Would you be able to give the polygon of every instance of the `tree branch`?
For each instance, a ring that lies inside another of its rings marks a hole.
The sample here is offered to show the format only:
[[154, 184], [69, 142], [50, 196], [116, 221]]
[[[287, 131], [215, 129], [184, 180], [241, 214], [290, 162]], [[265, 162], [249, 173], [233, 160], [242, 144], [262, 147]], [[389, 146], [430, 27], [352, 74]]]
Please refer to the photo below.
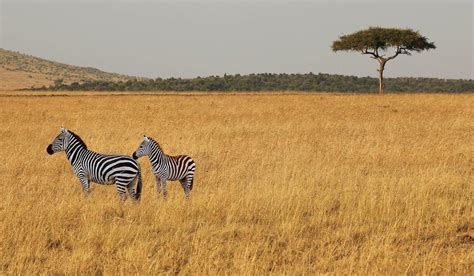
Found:
[[400, 49], [399, 52], [400, 50], [400, 54], [405, 54], [410, 56], [411, 54], [412, 53], [408, 51], [408, 49], [402, 47], [398, 48]]
[[379, 57], [377, 53], [375, 52], [368, 51], [368, 48], [366, 48], [362, 50], [361, 53], [362, 54], [367, 54], [371, 55], [371, 58], [377, 59]]
[[386, 61], [388, 61], [395, 58], [400, 54], [411, 55], [411, 54], [407, 49], [403, 47], [397, 46], [397, 49], [394, 55], [387, 58], [386, 57]]

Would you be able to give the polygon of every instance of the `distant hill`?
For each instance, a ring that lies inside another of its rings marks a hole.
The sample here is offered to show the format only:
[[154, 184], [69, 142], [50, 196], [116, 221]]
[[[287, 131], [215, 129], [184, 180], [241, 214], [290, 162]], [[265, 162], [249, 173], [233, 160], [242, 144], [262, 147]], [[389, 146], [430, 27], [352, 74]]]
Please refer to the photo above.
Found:
[[[140, 78], [105, 72], [94, 68], [74, 66], [47, 60], [28, 55], [6, 50], [0, 48], [0, 90], [51, 90], [114, 91], [316, 91], [339, 92], [375, 92], [378, 88], [377, 78], [348, 76], [327, 74], [276, 74], [266, 73], [243, 75], [231, 75], [200, 77], [188, 79], [176, 78], [163, 79], [159, 78], [155, 79]], [[386, 78], [386, 92], [474, 92], [474, 80], [470, 79], [407, 78]]]
[[0, 48], [0, 90], [11, 90], [31, 88], [33, 87], [38, 88], [44, 86], [49, 86], [54, 85], [56, 80], [62, 80], [64, 84], [70, 84], [76, 82], [80, 83], [88, 81], [105, 81], [112, 82], [125, 81], [135, 79], [135, 77], [112, 73], [104, 72], [95, 68], [75, 66], [47, 60], [39, 58], [29, 55], [7, 50]]

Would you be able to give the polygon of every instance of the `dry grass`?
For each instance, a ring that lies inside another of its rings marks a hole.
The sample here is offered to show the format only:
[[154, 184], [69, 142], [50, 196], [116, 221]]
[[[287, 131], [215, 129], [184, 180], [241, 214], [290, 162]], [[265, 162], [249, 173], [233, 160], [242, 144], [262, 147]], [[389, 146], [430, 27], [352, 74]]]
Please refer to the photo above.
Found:
[[[206, 273], [213, 272], [256, 274], [272, 272], [279, 273], [451, 273], [468, 274], [473, 272], [473, 131], [474, 95], [341, 95], [333, 94], [195, 95], [107, 95], [101, 94], [31, 97], [21, 93], [0, 96], [0, 166], [2, 199], [0, 203], [0, 273], [127, 273]], [[128, 201], [120, 209], [114, 187], [94, 185], [91, 198], [85, 198], [64, 154], [48, 156], [45, 150], [62, 124], [82, 136], [90, 148], [100, 152], [131, 154], [141, 141], [143, 133], [156, 138], [169, 154], [190, 154], [197, 161], [197, 175], [191, 201], [185, 203], [179, 183], [170, 182], [170, 198], [166, 201], [156, 196], [148, 160], [141, 160], [144, 177], [143, 200], [138, 204]]]
[[38, 73], [34, 73], [22, 71], [13, 71], [5, 69], [0, 67], [0, 91], [12, 90], [16, 90], [34, 87], [38, 87], [47, 86], [53, 85], [54, 81], [53, 78], [45, 74]]

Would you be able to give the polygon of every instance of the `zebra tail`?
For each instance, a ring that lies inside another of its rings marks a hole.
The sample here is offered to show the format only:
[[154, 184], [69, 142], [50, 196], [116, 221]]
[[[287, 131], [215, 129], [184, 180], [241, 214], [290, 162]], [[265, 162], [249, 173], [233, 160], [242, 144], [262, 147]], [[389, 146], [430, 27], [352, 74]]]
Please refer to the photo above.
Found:
[[190, 159], [192, 160], [191, 171], [192, 169], [193, 178], [192, 176], [191, 181], [189, 189], [191, 191], [193, 189], [194, 175], [194, 174], [196, 170], [196, 165], [194, 161], [195, 160]]
[[141, 171], [138, 171], [137, 178], [137, 182], [135, 190], [135, 196], [136, 200], [139, 200], [141, 195], [142, 188], [142, 184]]

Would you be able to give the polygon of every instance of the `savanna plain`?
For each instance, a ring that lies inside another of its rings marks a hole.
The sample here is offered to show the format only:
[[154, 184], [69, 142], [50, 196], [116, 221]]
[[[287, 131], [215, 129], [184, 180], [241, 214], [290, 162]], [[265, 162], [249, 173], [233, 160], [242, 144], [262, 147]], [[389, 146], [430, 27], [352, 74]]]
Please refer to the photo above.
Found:
[[[0, 274], [49, 273], [123, 273], [248, 274], [275, 273], [298, 274], [331, 273], [447, 273], [470, 274], [474, 269], [473, 196], [474, 94], [388, 94], [383, 96], [366, 94], [280, 93], [243, 94], [175, 93], [66, 93], [1, 92], [0, 97], [0, 191]], [[140, 159], [144, 183], [141, 201], [119, 204], [115, 187], [92, 184], [92, 194], [86, 198], [63, 152], [49, 157], [45, 148], [59, 132], [60, 125], [66, 127], [81, 136], [90, 149], [103, 153], [131, 155], [141, 142], [145, 134], [158, 140], [167, 154], [188, 154], [196, 161], [197, 171], [191, 198], [187, 202], [178, 182], [169, 182], [169, 196], [166, 201], [156, 193], [155, 182], [147, 159]]]

